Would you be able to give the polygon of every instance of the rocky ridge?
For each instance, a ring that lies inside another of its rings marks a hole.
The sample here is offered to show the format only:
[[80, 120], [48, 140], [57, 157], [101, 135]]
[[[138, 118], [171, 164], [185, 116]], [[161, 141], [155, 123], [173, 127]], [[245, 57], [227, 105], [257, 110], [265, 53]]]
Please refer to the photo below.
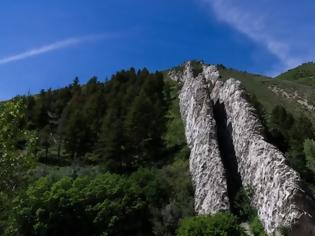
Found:
[[222, 164], [216, 136], [216, 125], [213, 116], [213, 109], [210, 100], [210, 93], [202, 75], [194, 77], [191, 70], [185, 70], [183, 74], [179, 77], [174, 74], [172, 78], [183, 84], [179, 98], [180, 102], [181, 115], [185, 123], [185, 128], [187, 143], [191, 151], [190, 166], [190, 171], [192, 175], [192, 181], [195, 187], [195, 201], [195, 209], [198, 214], [211, 214], [223, 210], [229, 210], [229, 201], [227, 195], [227, 186], [225, 176], [225, 171]]
[[214, 116], [214, 106], [219, 104], [223, 107], [226, 118], [226, 124], [233, 143], [238, 173], [241, 177], [242, 185], [251, 190], [250, 200], [252, 205], [257, 211], [267, 233], [272, 234], [282, 227], [290, 227], [293, 235], [315, 235], [314, 226], [315, 207], [313, 197], [305, 191], [300, 176], [286, 164], [286, 160], [284, 156], [277, 148], [265, 141], [263, 134], [263, 128], [252, 105], [247, 101], [247, 95], [240, 82], [234, 79], [230, 79], [224, 82], [219, 79], [219, 73], [215, 66], [202, 65], [202, 69], [198, 75], [194, 74], [191, 62], [187, 62], [183, 67], [182, 71], [170, 71], [170, 78], [177, 81], [182, 85], [179, 96], [180, 102], [181, 114], [185, 124], [185, 129], [188, 146], [191, 150], [190, 159], [190, 169], [195, 190], [195, 209], [198, 214], [206, 214], [229, 210], [229, 202], [227, 181], [226, 177], [230, 172], [224, 167], [222, 157], [219, 149], [217, 125]]

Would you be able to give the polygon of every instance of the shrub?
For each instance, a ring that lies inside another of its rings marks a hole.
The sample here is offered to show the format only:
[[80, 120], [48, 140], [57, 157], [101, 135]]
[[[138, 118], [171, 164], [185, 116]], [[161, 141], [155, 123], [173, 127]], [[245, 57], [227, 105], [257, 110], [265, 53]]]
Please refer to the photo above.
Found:
[[253, 235], [256, 236], [266, 236], [266, 232], [265, 234], [264, 229], [258, 217], [256, 216], [252, 218], [250, 224], [250, 228], [252, 232]]
[[100, 235], [104, 232], [107, 235], [147, 235], [150, 230], [150, 225], [146, 203], [142, 190], [138, 184], [127, 178], [113, 174], [105, 173], [94, 178], [88, 177], [79, 177], [75, 179], [64, 177], [55, 182], [51, 182], [48, 178], [42, 178], [29, 187], [26, 192], [17, 197], [13, 202], [14, 206], [6, 226], [6, 233], [11, 235]]
[[177, 236], [232, 236], [245, 235], [243, 231], [239, 225], [236, 217], [229, 213], [219, 213], [212, 216], [200, 216], [187, 218], [181, 221], [180, 225], [177, 231]]

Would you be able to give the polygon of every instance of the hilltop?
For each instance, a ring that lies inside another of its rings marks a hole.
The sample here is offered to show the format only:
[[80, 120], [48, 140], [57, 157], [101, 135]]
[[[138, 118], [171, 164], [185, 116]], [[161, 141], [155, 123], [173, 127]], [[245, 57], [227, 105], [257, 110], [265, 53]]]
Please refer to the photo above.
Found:
[[309, 85], [315, 87], [315, 63], [313, 62], [307, 62], [309, 63], [304, 63], [301, 65], [291, 69], [277, 76], [276, 78], [282, 80], [287, 80], [294, 81], [301, 84]]

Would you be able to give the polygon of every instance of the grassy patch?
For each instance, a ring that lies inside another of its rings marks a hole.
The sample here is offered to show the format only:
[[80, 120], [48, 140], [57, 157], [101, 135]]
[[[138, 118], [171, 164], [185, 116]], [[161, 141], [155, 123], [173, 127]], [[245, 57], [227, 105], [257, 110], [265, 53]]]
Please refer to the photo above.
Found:
[[245, 89], [250, 95], [255, 95], [257, 99], [265, 108], [267, 113], [270, 113], [275, 106], [280, 105], [284, 107], [297, 118], [301, 114], [308, 116], [312, 121], [315, 126], [315, 112], [311, 112], [303, 106], [296, 101], [300, 100], [298, 98], [290, 99], [287, 98], [280, 93], [278, 94], [272, 92], [271, 87], [276, 87], [287, 93], [291, 96], [293, 96], [296, 94], [306, 100], [311, 104], [315, 102], [315, 88], [311, 86], [303, 84], [293, 80], [275, 79], [261, 75], [253, 74], [247, 72], [243, 72], [232, 69], [225, 68], [224, 66], [218, 66], [222, 81], [230, 78], [234, 78], [242, 82], [242, 85]]

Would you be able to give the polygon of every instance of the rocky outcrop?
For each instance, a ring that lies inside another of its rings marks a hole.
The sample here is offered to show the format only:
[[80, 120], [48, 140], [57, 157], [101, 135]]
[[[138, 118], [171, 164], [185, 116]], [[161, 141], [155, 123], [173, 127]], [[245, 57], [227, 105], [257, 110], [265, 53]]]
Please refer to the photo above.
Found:
[[182, 84], [181, 92], [179, 97], [181, 114], [185, 124], [185, 128], [187, 143], [191, 151], [190, 158], [190, 170], [195, 190], [195, 209], [198, 214], [211, 214], [223, 210], [229, 210], [229, 201], [227, 195], [227, 186], [225, 177], [225, 173], [221, 159], [216, 136], [216, 125], [213, 116], [213, 109], [210, 100], [209, 90], [203, 76], [194, 77], [190, 65], [178, 78], [174, 73], [172, 78]]
[[278, 229], [284, 227], [291, 227], [291, 235], [315, 235], [314, 222], [315, 210], [313, 197], [303, 187], [302, 182], [299, 175], [287, 165], [285, 157], [277, 148], [265, 141], [263, 134], [263, 128], [255, 113], [255, 108], [246, 100], [246, 93], [238, 80], [230, 79], [224, 82], [219, 79], [219, 73], [214, 66], [203, 65], [202, 72], [194, 76], [191, 63], [187, 62], [183, 67], [183, 72], [172, 73], [170, 77], [182, 84], [179, 98], [182, 117], [185, 122], [185, 127], [187, 142], [191, 150], [190, 163], [190, 168], [195, 188], [195, 206], [197, 213], [202, 214], [212, 213], [229, 208], [227, 193], [228, 188], [223, 162], [219, 148], [218, 138], [213, 111], [213, 104], [219, 105], [224, 109], [226, 126], [229, 127], [229, 133], [233, 142], [235, 157], [237, 161], [237, 168], [243, 185], [251, 190], [251, 205], [255, 207], [267, 233], [272, 234]]

